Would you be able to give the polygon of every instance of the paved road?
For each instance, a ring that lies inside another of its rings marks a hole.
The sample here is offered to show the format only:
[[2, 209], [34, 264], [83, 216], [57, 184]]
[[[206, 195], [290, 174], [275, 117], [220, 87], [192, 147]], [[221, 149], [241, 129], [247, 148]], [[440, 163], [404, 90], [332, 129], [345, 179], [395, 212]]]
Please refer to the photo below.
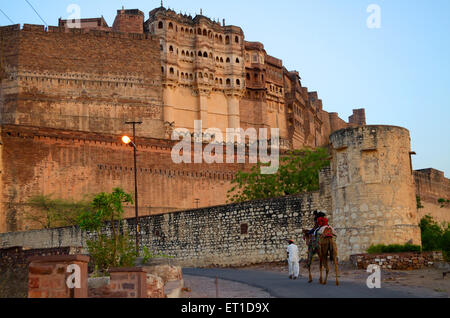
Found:
[[369, 289], [364, 282], [359, 283], [349, 282], [341, 282], [340, 286], [334, 285], [333, 274], [327, 286], [321, 285], [316, 281], [311, 284], [308, 283], [306, 278], [302, 277], [298, 280], [289, 280], [286, 274], [259, 270], [225, 269], [206, 269], [184, 268], [183, 273], [187, 275], [207, 277], [213, 278], [218, 277], [222, 279], [238, 282], [263, 289], [269, 293], [274, 297], [281, 298], [400, 298], [423, 297], [430, 297], [430, 295], [424, 294], [420, 295], [405, 291], [399, 291], [386, 288], [376, 289]]

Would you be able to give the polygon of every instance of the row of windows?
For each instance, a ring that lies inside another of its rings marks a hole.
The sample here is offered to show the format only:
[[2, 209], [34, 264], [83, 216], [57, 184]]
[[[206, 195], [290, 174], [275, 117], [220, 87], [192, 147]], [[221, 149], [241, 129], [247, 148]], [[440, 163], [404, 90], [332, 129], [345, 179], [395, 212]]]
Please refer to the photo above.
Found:
[[[209, 58], [213, 59], [213, 55], [210, 51], [209, 55], [207, 52], [198, 51], [198, 56], [200, 57]], [[182, 50], [181, 53], [182, 56], [185, 56], [193, 58], [194, 57], [194, 53], [192, 52]], [[217, 55], [215, 61], [219, 63], [223, 63], [224, 61], [223, 57], [220, 57], [220, 59]], [[173, 53], [174, 51], [173, 45], [169, 47], [169, 52]], [[231, 63], [231, 59], [229, 57], [227, 58], [226, 59], [226, 63]], [[235, 61], [238, 65], [240, 62], [239, 58], [236, 58]], [[161, 50], [163, 50], [163, 46], [161, 44]], [[177, 50], [177, 55], [178, 53], [178, 48]]]
[[[206, 36], [212, 39], [213, 37], [213, 32], [210, 30], [198, 28], [198, 29], [187, 28], [181, 27], [181, 33], [186, 35], [188, 34], [192, 35], [196, 34], [199, 35]], [[224, 43], [223, 36], [219, 34], [215, 34], [214, 37], [215, 40], [220, 43]], [[231, 43], [231, 39], [229, 35], [225, 36], [225, 44], [229, 44]], [[158, 25], [158, 29], [164, 29], [164, 22], [159, 20]], [[234, 39], [234, 43], [239, 44], [240, 42], [240, 37], [235, 35]], [[169, 22], [168, 27], [169, 30], [174, 30], [174, 26], [172, 22]], [[175, 26], [175, 31], [178, 32], [178, 26]]]
[[[191, 73], [187, 73], [181, 72], [181, 75], [178, 70], [177, 73], [177, 77], [179, 77], [182, 79], [192, 80], [194, 79], [194, 75]], [[213, 74], [204, 73], [195, 73], [195, 77], [201, 79], [206, 78], [204, 79], [214, 80], [214, 78]], [[215, 79], [216, 84], [223, 84], [223, 80], [222, 78], [218, 78], [216, 77]], [[174, 75], [175, 71], [173, 67], [172, 66], [169, 70], [169, 74]], [[227, 78], [225, 82], [226, 82], [226, 85], [230, 86], [231, 84], [231, 79]], [[236, 79], [236, 85], [240, 86], [241, 85], [241, 81], [240, 79]], [[161, 68], [163, 74], [165, 72], [164, 67]]]

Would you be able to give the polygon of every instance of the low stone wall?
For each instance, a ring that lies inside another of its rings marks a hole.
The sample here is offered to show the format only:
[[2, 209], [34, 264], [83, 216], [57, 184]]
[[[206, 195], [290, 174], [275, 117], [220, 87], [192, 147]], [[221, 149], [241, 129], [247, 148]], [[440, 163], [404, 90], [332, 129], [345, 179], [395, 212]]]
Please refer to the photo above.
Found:
[[72, 255], [79, 252], [79, 248], [71, 247], [59, 247], [35, 249], [25, 249], [21, 247], [9, 247], [11, 248], [0, 249], [0, 298], [23, 298], [27, 297], [28, 289], [28, 274], [29, 258], [36, 256]]
[[[243, 265], [264, 262], [281, 261], [286, 259], [286, 253], [287, 239], [293, 239], [298, 244], [301, 256], [306, 258], [307, 252], [306, 246], [302, 239], [302, 228], [312, 228], [313, 211], [317, 209], [330, 211], [329, 202], [319, 191], [295, 196], [241, 203], [159, 215], [140, 217], [141, 247], [146, 246], [155, 254], [165, 254], [174, 257], [177, 261], [177, 265], [188, 267]], [[91, 237], [91, 233], [86, 233], [76, 228], [60, 228], [46, 230], [0, 234], [0, 241], [3, 246], [55, 247], [66, 246], [86, 246], [86, 239]], [[133, 238], [135, 235], [135, 219], [130, 219], [125, 222], [125, 229]]]
[[433, 266], [435, 263], [443, 261], [443, 257], [441, 252], [424, 252], [420, 253], [408, 252], [403, 253], [395, 253], [373, 254], [359, 254], [350, 256], [350, 262], [359, 269], [367, 269], [370, 264], [375, 264], [384, 269], [405, 270], [409, 270], [420, 269]]

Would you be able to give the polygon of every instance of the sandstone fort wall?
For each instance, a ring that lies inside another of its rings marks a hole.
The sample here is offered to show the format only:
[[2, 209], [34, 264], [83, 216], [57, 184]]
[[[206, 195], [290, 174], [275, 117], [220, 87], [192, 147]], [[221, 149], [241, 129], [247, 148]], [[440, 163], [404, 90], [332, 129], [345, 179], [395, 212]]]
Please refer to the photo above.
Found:
[[[298, 245], [302, 257], [306, 257], [306, 246], [302, 239], [301, 228], [312, 228], [313, 211], [317, 209], [326, 210], [330, 209], [321, 198], [320, 191], [303, 195], [206, 208], [195, 210], [157, 215], [140, 218], [140, 229], [142, 237], [142, 243], [155, 253], [161, 253], [173, 256], [184, 266], [235, 265], [239, 265], [270, 261], [281, 261], [286, 259], [286, 253], [287, 239], [294, 239]], [[90, 233], [85, 233], [76, 228], [58, 228], [60, 229], [41, 230], [0, 234], [1, 247], [24, 246], [31, 248], [43, 248], [67, 246], [85, 246], [85, 240], [90, 237]], [[134, 219], [128, 219], [125, 225], [131, 235], [135, 236], [135, 226]]]
[[[120, 141], [120, 136], [18, 126], [3, 126], [1, 133], [2, 174], [1, 179], [3, 185], [1, 222], [2, 226], [0, 232], [33, 229], [37, 224], [29, 224], [24, 219], [24, 212], [28, 211], [27, 201], [34, 195], [51, 195], [55, 198], [72, 199], [78, 200], [91, 198], [86, 196], [104, 191], [111, 192], [114, 187], [121, 187], [126, 191], [134, 194], [133, 149]], [[225, 202], [231, 180], [238, 169], [247, 169], [244, 164], [174, 164], [170, 153], [175, 142], [153, 139], [141, 138], [137, 140], [138, 146], [138, 182], [140, 214], [145, 215], [187, 209], [196, 207], [195, 199], [199, 199], [198, 207], [219, 205]], [[134, 207], [129, 207], [126, 216], [134, 216]]]

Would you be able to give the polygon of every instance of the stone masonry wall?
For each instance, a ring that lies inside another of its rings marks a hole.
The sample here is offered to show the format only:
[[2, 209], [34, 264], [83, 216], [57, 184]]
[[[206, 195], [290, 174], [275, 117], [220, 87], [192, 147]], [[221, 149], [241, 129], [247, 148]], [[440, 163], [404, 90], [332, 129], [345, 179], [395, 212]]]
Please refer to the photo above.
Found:
[[159, 41], [147, 34], [126, 34], [110, 32], [52, 27], [45, 31], [43, 26], [25, 24], [21, 30], [20, 26], [0, 27], [2, 70], [0, 90], [1, 123], [105, 133], [129, 133], [130, 128], [124, 121], [140, 120], [144, 123], [137, 127], [137, 134], [149, 137], [164, 138]]
[[[8, 232], [35, 229], [38, 225], [26, 221], [24, 213], [29, 212], [28, 201], [31, 196], [52, 194], [54, 198], [81, 200], [86, 196], [104, 191], [110, 193], [116, 186], [134, 194], [133, 149], [119, 141], [121, 136], [19, 126], [2, 126], [0, 154], [2, 167], [1, 182], [3, 182], [0, 211], [0, 232]], [[138, 148], [138, 182], [140, 198], [140, 216], [196, 208], [195, 198], [199, 199], [198, 207], [212, 206], [224, 204], [231, 180], [237, 171], [246, 167], [242, 164], [174, 164], [171, 158], [171, 152], [174, 142], [153, 139], [139, 138], [137, 142]], [[129, 206], [125, 217], [134, 216], [134, 206]]]
[[[319, 191], [302, 195], [269, 200], [258, 201], [180, 212], [144, 217], [140, 218], [140, 229], [142, 237], [142, 244], [148, 247], [153, 253], [172, 255], [183, 266], [238, 265], [270, 261], [281, 261], [286, 259], [286, 253], [287, 239], [293, 239], [298, 245], [302, 257], [306, 257], [306, 247], [303, 241], [301, 232], [303, 228], [311, 228], [313, 217], [312, 212], [317, 209], [329, 211], [330, 207], [326, 205], [328, 201], [321, 198]], [[57, 229], [29, 231], [0, 234], [0, 241], [3, 247], [13, 246], [44, 247], [75, 246], [85, 246], [85, 240], [91, 235], [76, 228], [61, 228]], [[135, 234], [135, 219], [128, 219], [125, 225], [133, 238]]]
[[420, 218], [426, 215], [430, 215], [438, 222], [450, 222], [450, 203], [445, 203], [441, 204], [437, 201], [440, 199], [450, 200], [450, 179], [445, 177], [444, 172], [433, 169], [414, 170], [414, 178], [416, 189], [416, 194], [420, 199], [423, 208], [418, 209], [418, 213]]
[[370, 264], [375, 264], [384, 269], [403, 270], [407, 270], [420, 269], [433, 266], [437, 262], [442, 262], [443, 260], [442, 252], [424, 252], [420, 253], [407, 252], [403, 253], [394, 253], [372, 254], [364, 254], [352, 255], [350, 258], [350, 262], [359, 269], [367, 269]]

